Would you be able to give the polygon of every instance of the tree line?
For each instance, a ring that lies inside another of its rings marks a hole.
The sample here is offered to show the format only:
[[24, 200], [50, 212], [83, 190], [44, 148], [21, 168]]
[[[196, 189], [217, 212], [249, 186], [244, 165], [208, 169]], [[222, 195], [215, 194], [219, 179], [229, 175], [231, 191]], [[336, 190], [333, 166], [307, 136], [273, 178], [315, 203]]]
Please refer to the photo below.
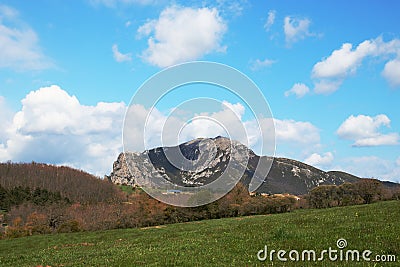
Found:
[[309, 207], [314, 208], [327, 208], [339, 206], [343, 206], [363, 204], [369, 204], [376, 201], [395, 199], [400, 200], [400, 190], [399, 186], [391, 188], [383, 186], [381, 181], [374, 179], [362, 179], [355, 183], [344, 183], [340, 185], [324, 185], [313, 188], [308, 195], [305, 196]]
[[29, 202], [35, 205], [42, 206], [61, 202], [68, 203], [72, 203], [69, 199], [61, 196], [60, 192], [52, 192], [45, 189], [38, 188], [34, 189], [27, 187], [18, 186], [10, 189], [6, 189], [0, 185], [0, 210], [5, 212], [10, 211], [11, 207], [16, 206]]
[[383, 186], [380, 181], [371, 179], [363, 179], [353, 184], [347, 183], [340, 185], [325, 185], [314, 188], [306, 195], [298, 197], [287, 195], [250, 195], [246, 187], [242, 183], [238, 183], [227, 195], [212, 203], [202, 206], [191, 208], [174, 207], [158, 201], [152, 198], [139, 188], [123, 188], [80, 171], [69, 168], [33, 163], [35, 164], [0, 164], [0, 237], [8, 238], [40, 234], [67, 232], [88, 231], [151, 226], [173, 223], [241, 216], [268, 214], [287, 212], [301, 208], [327, 208], [331, 207], [361, 204], [367, 204], [377, 201], [393, 199], [400, 200], [400, 189], [395, 187], [390, 189]]
[[134, 189], [132, 193], [126, 196], [125, 201], [101, 202], [87, 204], [77, 203], [56, 202], [39, 205], [29, 201], [17, 206], [13, 206], [6, 216], [8, 225], [2, 235], [9, 238], [38, 234], [115, 229], [122, 228], [145, 227], [166, 224], [202, 220], [261, 214], [266, 214], [287, 212], [295, 208], [297, 200], [292, 196], [250, 196], [246, 187], [239, 183], [234, 189], [222, 198], [212, 203], [202, 206], [190, 208], [175, 207], [160, 202], [152, 198], [139, 188]]

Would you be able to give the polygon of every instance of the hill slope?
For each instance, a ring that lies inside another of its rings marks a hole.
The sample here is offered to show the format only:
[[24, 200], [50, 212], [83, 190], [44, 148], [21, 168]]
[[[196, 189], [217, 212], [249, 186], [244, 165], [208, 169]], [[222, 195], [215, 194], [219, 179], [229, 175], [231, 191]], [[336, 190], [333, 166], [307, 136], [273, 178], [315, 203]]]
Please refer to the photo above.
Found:
[[[257, 266], [262, 265], [255, 254], [267, 245], [269, 249], [301, 250], [310, 249], [321, 251], [330, 247], [336, 249], [336, 241], [340, 238], [345, 238], [349, 246], [345, 249], [372, 250], [371, 258], [378, 254], [393, 254], [398, 258], [396, 263], [385, 262], [383, 266], [398, 266], [400, 255], [400, 225], [397, 220], [400, 216], [400, 201], [389, 201], [367, 205], [315, 210], [298, 210], [292, 213], [213, 220], [162, 226], [149, 228], [92, 232], [38, 236], [8, 240], [0, 240], [0, 266], [35, 266], [39, 265], [62, 266]], [[375, 263], [337, 261], [331, 262], [325, 257], [324, 262], [290, 262], [289, 266], [368, 266], [373, 266]], [[284, 265], [275, 258], [274, 266]], [[272, 263], [267, 260], [264, 265], [268, 266]]]
[[51, 192], [59, 192], [61, 196], [69, 199], [74, 202], [87, 203], [93, 203], [107, 201], [114, 199], [118, 197], [118, 191], [115, 186], [107, 181], [98, 178], [88, 173], [68, 167], [51, 165], [38, 163], [0, 163], [0, 186], [9, 189], [16, 187], [28, 187], [32, 189], [40, 188], [45, 189]]

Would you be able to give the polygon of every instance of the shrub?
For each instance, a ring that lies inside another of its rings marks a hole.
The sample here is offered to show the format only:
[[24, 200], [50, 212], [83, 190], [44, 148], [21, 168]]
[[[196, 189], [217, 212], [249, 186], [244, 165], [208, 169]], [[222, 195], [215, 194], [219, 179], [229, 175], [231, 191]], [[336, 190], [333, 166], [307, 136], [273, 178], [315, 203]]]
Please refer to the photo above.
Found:
[[60, 225], [57, 230], [58, 233], [65, 233], [78, 232], [82, 231], [82, 228], [80, 224], [77, 220], [72, 219], [65, 222]]

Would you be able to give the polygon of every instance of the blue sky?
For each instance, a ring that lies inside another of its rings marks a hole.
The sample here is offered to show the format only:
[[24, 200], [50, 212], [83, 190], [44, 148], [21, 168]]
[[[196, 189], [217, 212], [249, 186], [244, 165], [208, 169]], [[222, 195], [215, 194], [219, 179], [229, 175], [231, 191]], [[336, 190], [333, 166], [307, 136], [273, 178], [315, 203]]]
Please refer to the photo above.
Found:
[[[400, 112], [398, 106], [400, 99], [400, 19], [398, 15], [400, 3], [395, 1], [203, 1], [199, 5], [197, 1], [132, 0], [23, 1], [0, 1], [0, 133], [0, 161], [38, 161], [56, 164], [67, 164], [101, 176], [110, 172], [113, 161], [122, 149], [121, 130], [125, 111], [134, 93], [147, 78], [170, 65], [195, 60], [215, 61], [232, 66], [245, 74], [256, 83], [267, 99], [275, 119], [276, 141], [276, 155], [301, 160], [326, 170], [343, 170], [365, 177], [373, 177], [400, 182]], [[212, 96], [233, 104], [239, 103], [233, 96], [213, 92]], [[202, 95], [199, 86], [193, 86], [187, 97]], [[173, 108], [176, 97], [167, 104], [159, 109]], [[242, 106], [238, 105], [239, 114]]]

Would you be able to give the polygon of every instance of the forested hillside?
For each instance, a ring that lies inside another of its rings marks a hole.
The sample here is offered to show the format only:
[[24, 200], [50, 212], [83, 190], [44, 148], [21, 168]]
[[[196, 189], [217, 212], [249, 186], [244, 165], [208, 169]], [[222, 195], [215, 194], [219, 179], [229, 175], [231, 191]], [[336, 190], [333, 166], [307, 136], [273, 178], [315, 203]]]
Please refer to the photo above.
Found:
[[36, 188], [45, 189], [51, 192], [59, 192], [62, 198], [68, 198], [71, 202], [87, 203], [108, 202], [117, 200], [121, 197], [120, 192], [117, 187], [106, 181], [98, 178], [88, 173], [68, 167], [62, 166], [56, 166], [31, 162], [33, 163], [0, 163], [0, 186], [8, 190], [18, 187], [23, 188], [28, 188], [34, 191]]

